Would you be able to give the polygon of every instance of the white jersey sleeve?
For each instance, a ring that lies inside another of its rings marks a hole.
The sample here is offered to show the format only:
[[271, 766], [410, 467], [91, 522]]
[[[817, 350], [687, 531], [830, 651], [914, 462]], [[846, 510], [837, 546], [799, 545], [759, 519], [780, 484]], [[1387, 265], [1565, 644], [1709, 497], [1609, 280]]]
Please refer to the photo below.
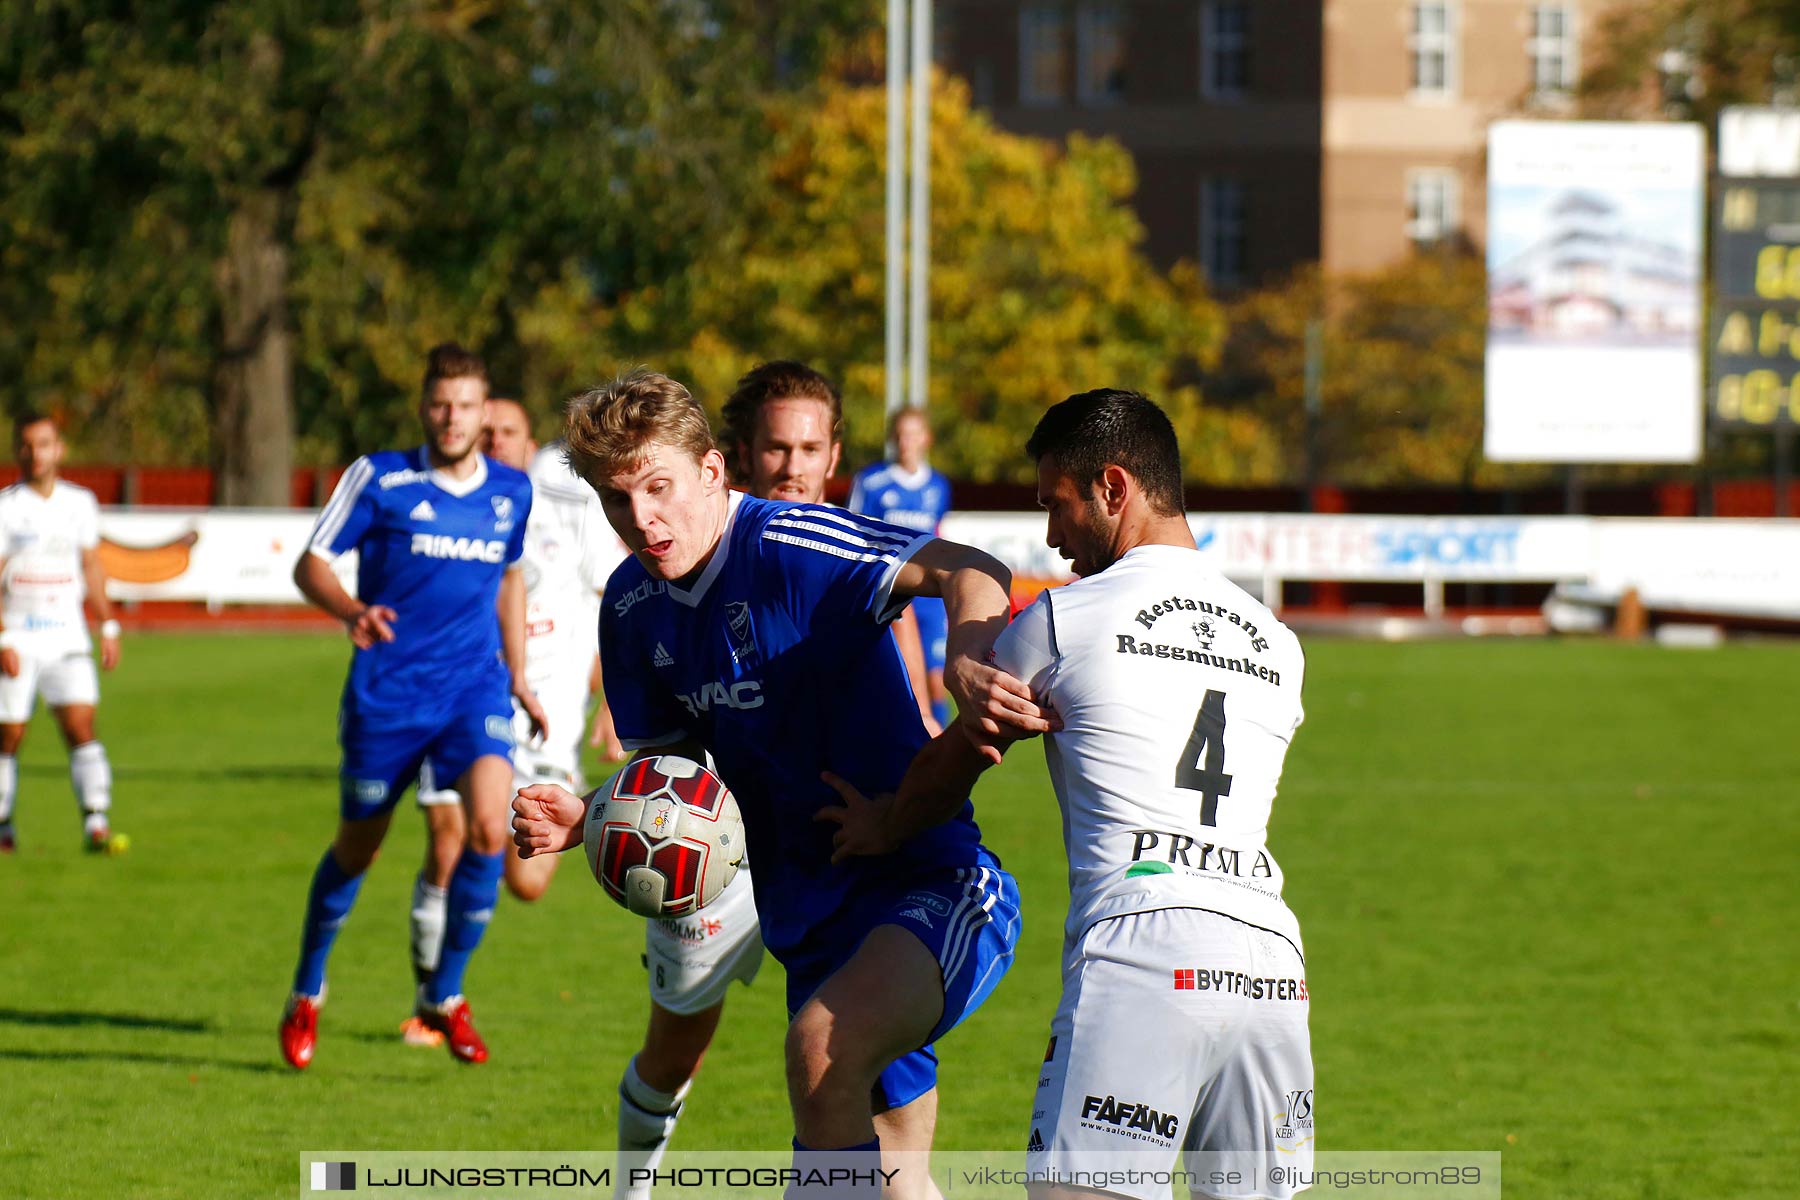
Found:
[[1029, 606], [1017, 615], [995, 642], [992, 659], [993, 665], [1030, 686], [1035, 702], [1054, 704], [1050, 693], [1052, 672], [1056, 661], [1054, 634], [1051, 617], [1050, 593], [1047, 589]]

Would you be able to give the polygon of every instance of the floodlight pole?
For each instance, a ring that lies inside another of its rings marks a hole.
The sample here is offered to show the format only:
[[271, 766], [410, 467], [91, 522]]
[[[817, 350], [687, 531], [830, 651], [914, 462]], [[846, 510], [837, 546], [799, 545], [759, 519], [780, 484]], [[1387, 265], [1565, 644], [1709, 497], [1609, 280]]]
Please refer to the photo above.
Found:
[[932, 41], [932, 0], [912, 0], [912, 36], [910, 49], [912, 78], [910, 292], [908, 343], [909, 347], [908, 387], [910, 405], [921, 410], [927, 405], [929, 377], [928, 350], [929, 277], [930, 157]]
[[903, 358], [904, 248], [905, 221], [904, 158], [905, 121], [904, 88], [906, 65], [906, 0], [888, 0], [886, 85], [887, 93], [885, 303], [885, 410], [890, 416], [904, 404]]

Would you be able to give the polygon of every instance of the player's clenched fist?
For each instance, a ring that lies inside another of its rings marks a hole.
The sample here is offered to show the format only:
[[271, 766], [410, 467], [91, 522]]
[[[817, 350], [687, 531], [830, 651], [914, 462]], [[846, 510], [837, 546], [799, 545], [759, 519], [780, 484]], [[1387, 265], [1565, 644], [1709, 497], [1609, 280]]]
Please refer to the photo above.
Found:
[[521, 789], [512, 801], [514, 841], [523, 859], [539, 854], [561, 852], [581, 843], [581, 819], [586, 810], [586, 802], [560, 786], [542, 783]]

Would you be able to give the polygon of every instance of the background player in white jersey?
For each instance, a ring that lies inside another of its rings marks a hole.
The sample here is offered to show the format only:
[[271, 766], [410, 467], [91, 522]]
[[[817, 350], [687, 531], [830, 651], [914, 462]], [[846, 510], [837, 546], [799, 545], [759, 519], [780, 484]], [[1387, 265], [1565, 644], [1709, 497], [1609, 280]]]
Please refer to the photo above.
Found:
[[[1064, 822], [1071, 897], [1065, 933], [1064, 988], [1034, 1101], [1026, 1164], [1034, 1174], [1111, 1170], [1167, 1171], [1184, 1150], [1201, 1195], [1285, 1197], [1298, 1189], [1269, 1175], [1272, 1165], [1311, 1171], [1313, 1144], [1313, 1085], [1305, 972], [1298, 922], [1282, 898], [1282, 872], [1265, 844], [1270, 812], [1286, 750], [1301, 720], [1302, 652], [1295, 637], [1268, 609], [1203, 562], [1183, 513], [1178, 449], [1173, 428], [1157, 407], [1138, 393], [1102, 390], [1076, 395], [1049, 410], [1028, 443], [1048, 521], [1047, 539], [1082, 579], [1040, 596], [995, 643], [995, 664], [1027, 684], [1063, 721], [1044, 746]], [[842, 785], [838, 855], [887, 852], [949, 811], [985, 762], [956, 739], [940, 738], [919, 754], [893, 801], [871, 803]], [[1115, 1195], [1167, 1197], [1166, 1183], [1118, 1186]]]
[[[906, 407], [894, 414], [889, 431], [895, 450], [895, 461], [872, 464], [856, 474], [848, 504], [850, 510], [922, 532], [937, 534], [951, 503], [951, 481], [931, 467], [927, 458], [933, 440], [929, 420], [922, 408]], [[941, 600], [923, 597], [908, 606], [918, 629], [926, 678], [926, 692], [935, 722], [941, 727], [949, 724], [949, 701], [943, 678], [947, 629]]]
[[120, 659], [120, 628], [104, 590], [104, 573], [97, 556], [98, 508], [93, 492], [58, 478], [65, 447], [57, 423], [42, 414], [23, 414], [15, 421], [15, 448], [23, 479], [0, 492], [0, 624], [0, 828], [0, 853], [11, 853], [17, 845], [12, 820], [18, 777], [17, 758], [38, 694], [43, 694], [68, 748], [71, 780], [84, 820], [84, 844], [90, 852], [117, 854], [126, 847], [126, 838], [110, 829], [111, 773], [105, 750], [94, 734], [98, 684], [83, 607], [84, 596], [101, 619], [101, 666], [111, 671]]
[[[485, 452], [496, 461], [528, 473], [533, 489], [532, 509], [526, 527], [522, 563], [525, 591], [525, 677], [544, 712], [549, 728], [543, 737], [534, 737], [530, 715], [514, 703], [513, 788], [552, 781], [581, 793], [580, 750], [590, 695], [598, 691], [598, 655], [595, 639], [603, 581], [626, 553], [599, 510], [597, 496], [568, 467], [560, 442], [540, 450], [531, 435], [528, 415], [518, 400], [491, 397], [485, 405]], [[422, 785], [417, 794], [431, 830], [431, 844], [414, 893], [410, 915], [415, 975], [422, 979], [436, 967], [444, 935], [448, 880], [460, 850], [463, 823], [460, 796], [452, 789]], [[535, 901], [546, 891], [558, 860], [555, 855], [524, 859], [509, 845], [503, 878], [509, 891], [521, 901]], [[443, 1036], [415, 1016], [402, 1023], [402, 1035], [411, 1045], [436, 1046]], [[593, 724], [602, 742], [612, 735], [603, 698]]]

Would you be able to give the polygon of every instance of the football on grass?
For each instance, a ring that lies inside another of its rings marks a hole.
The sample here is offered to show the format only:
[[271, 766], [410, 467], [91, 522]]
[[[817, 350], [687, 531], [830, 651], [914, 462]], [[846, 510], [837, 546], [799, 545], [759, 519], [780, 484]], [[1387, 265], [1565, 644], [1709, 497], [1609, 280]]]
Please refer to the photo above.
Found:
[[676, 917], [695, 912], [713, 900], [733, 880], [744, 853], [744, 828], [735, 799], [719, 777], [703, 765], [685, 757], [669, 754], [635, 759], [589, 797], [583, 845], [595, 877], [610, 897], [635, 913], [648, 917]]

